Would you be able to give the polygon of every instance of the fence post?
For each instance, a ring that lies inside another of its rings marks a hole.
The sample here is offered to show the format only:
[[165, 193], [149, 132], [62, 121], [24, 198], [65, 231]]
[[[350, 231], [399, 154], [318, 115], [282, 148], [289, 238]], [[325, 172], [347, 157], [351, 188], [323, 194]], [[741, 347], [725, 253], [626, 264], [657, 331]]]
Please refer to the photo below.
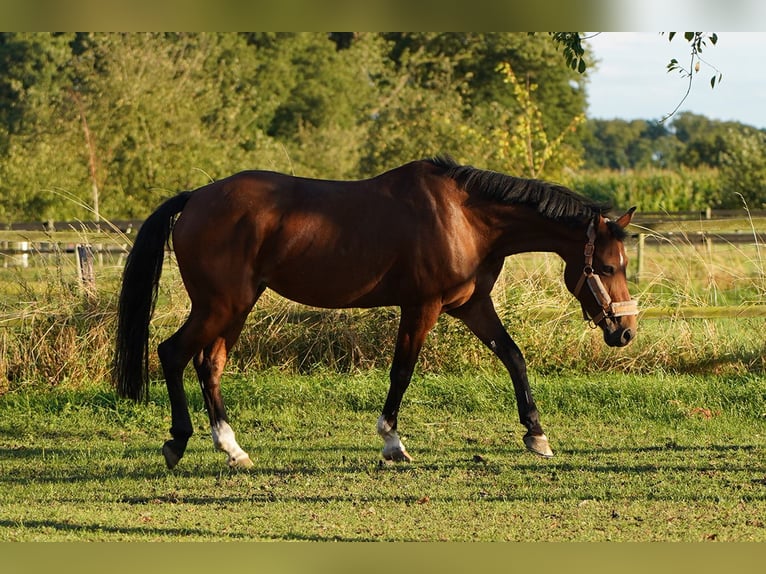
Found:
[[645, 241], [646, 233], [638, 233], [637, 254], [637, 263], [636, 276], [635, 278], [636, 284], [640, 284], [644, 271], [644, 261]]
[[81, 284], [89, 297], [95, 295], [95, 281], [94, 262], [93, 251], [89, 245], [76, 244], [76, 253], [78, 264], [78, 276]]
[[[26, 241], [12, 241], [7, 243], [11, 253], [10, 259], [11, 265], [26, 268], [29, 266], [29, 257], [30, 251], [32, 251], [30, 242]], [[8, 261], [6, 261], [6, 266], [8, 266]]]
[[705, 234], [704, 239], [708, 261], [712, 262], [713, 250], [713, 238], [710, 234]]

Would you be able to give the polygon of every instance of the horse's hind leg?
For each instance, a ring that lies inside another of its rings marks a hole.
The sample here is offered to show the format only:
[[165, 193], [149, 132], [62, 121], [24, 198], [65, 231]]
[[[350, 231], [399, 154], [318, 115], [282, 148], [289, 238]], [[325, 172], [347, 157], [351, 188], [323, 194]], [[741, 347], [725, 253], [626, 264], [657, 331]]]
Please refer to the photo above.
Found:
[[171, 424], [170, 433], [173, 438], [165, 443], [162, 450], [168, 468], [173, 468], [183, 456], [189, 439], [194, 434], [183, 384], [183, 372], [190, 359], [197, 354], [214, 339], [228, 321], [226, 314], [221, 312], [201, 312], [193, 306], [189, 317], [182, 327], [171, 337], [159, 345], [158, 352], [166, 383], [171, 406]]
[[183, 338], [188, 325], [188, 320], [175, 334], [158, 346], [158, 353], [166, 382], [171, 409], [171, 424], [170, 433], [173, 438], [164, 443], [162, 451], [168, 468], [174, 468], [184, 453], [189, 439], [193, 433], [192, 425], [188, 409], [187, 400], [183, 385], [183, 372], [192, 355], [191, 351], [184, 351]]
[[248, 468], [254, 466], [248, 454], [242, 449], [236, 440], [234, 432], [228, 423], [224, 402], [220, 390], [220, 380], [228, 355], [229, 351], [238, 338], [249, 310], [232, 321], [223, 336], [218, 337], [200, 353], [194, 357], [194, 365], [198, 376], [210, 422], [212, 438], [216, 448], [227, 453], [228, 457], [227, 462], [229, 466]]

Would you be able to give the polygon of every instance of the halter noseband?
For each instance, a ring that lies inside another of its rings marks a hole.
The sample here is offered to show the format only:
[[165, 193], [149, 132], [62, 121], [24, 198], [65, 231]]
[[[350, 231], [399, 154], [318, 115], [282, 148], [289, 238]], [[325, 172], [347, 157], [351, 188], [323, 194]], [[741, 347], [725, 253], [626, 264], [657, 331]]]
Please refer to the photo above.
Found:
[[579, 299], [579, 293], [586, 282], [602, 310], [596, 317], [590, 318], [581, 301], [584, 321], [592, 321], [593, 325], [597, 325], [607, 317], [613, 319], [618, 317], [638, 314], [638, 304], [636, 300], [613, 302], [599, 276], [593, 269], [593, 256], [595, 249], [596, 229], [594, 219], [589, 224], [587, 231], [588, 241], [584, 249], [585, 261], [583, 272], [576, 286], [574, 292], [575, 297]]

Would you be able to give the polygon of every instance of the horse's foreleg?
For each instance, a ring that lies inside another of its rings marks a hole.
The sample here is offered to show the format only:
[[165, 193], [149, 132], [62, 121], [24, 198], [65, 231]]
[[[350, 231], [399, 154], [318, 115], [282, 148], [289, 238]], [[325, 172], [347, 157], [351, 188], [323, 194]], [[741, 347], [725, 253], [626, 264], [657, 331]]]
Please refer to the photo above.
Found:
[[435, 323], [441, 310], [440, 305], [412, 308], [403, 308], [394, 356], [390, 373], [390, 387], [382, 413], [377, 422], [377, 432], [384, 439], [383, 459], [409, 463], [412, 459], [405, 449], [397, 432], [398, 414], [403, 396], [411, 380], [417, 358], [428, 333]]
[[450, 311], [452, 315], [462, 320], [475, 335], [496, 354], [507, 369], [513, 382], [520, 422], [528, 429], [523, 441], [526, 447], [531, 451], [544, 457], [552, 457], [553, 453], [540, 423], [538, 411], [532, 396], [523, 355], [502, 324], [489, 297], [470, 301], [461, 307]]

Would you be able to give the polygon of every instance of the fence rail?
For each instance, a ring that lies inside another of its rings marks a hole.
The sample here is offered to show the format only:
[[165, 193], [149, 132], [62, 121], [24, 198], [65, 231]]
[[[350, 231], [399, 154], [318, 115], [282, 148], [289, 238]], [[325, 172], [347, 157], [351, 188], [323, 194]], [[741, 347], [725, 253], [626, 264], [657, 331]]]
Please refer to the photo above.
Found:
[[0, 254], [5, 255], [38, 254], [75, 253], [79, 245], [87, 244], [94, 253], [128, 254], [130, 246], [126, 243], [100, 243], [43, 241], [0, 241]]
[[639, 233], [630, 235], [630, 239], [637, 241], [639, 243], [662, 244], [677, 243], [694, 244], [711, 246], [713, 242], [721, 242], [725, 244], [753, 244], [757, 243], [766, 245], [766, 231], [743, 231], [732, 232], [716, 232], [700, 231], [690, 232], [686, 231], [678, 232]]
[[[50, 232], [68, 230], [83, 231], [103, 231], [107, 232], [117, 230], [123, 233], [129, 234], [138, 229], [143, 223], [143, 219], [120, 219], [105, 221], [86, 221], [80, 220], [58, 221], [50, 220], [42, 221], [10, 222], [0, 223], [0, 230], [15, 231], [41, 231]], [[633, 218], [633, 223], [644, 226], [650, 226], [662, 223], [695, 221], [702, 220], [722, 220], [738, 218], [766, 219], [766, 209], [755, 209], [747, 211], [743, 209], [725, 209], [719, 210], [706, 209], [698, 210], [668, 212], [664, 211], [636, 212]]]
[[139, 228], [144, 221], [140, 219], [131, 219], [129, 220], [91, 221], [69, 220], [71, 221], [55, 221], [51, 220], [43, 221], [13, 222], [6, 222], [0, 226], [0, 230], [11, 231], [33, 231], [53, 233], [59, 231], [85, 231], [120, 232], [128, 235]]
[[[713, 243], [734, 244], [766, 244], [766, 209], [754, 210], [706, 210], [671, 212], [638, 212], [633, 219], [634, 227], [642, 231], [630, 235], [628, 240], [635, 244], [637, 251], [637, 269], [635, 273], [636, 281], [643, 277], [645, 249], [650, 245], [677, 244], [701, 245], [712, 251]], [[0, 266], [29, 266], [29, 257], [37, 254], [66, 253], [77, 253], [81, 243], [87, 244], [89, 256], [101, 257], [105, 254], [112, 254], [121, 257], [128, 253], [130, 246], [125, 239], [141, 227], [143, 220], [132, 220], [94, 221], [45, 221], [6, 223], [0, 230], [16, 232], [20, 238], [26, 232], [44, 232], [45, 240], [0, 240]], [[101, 241], [93, 243], [54, 240], [57, 234], [65, 231], [81, 233], [98, 231]], [[691, 229], [697, 225], [689, 225], [697, 220], [704, 229]], [[739, 228], [730, 230], [733, 220]]]
[[[143, 220], [118, 220], [109, 222], [65, 221], [30, 222], [0, 224], [0, 267], [19, 266], [26, 267], [32, 264], [31, 257], [62, 254], [73, 254], [77, 263], [78, 276], [86, 294], [94, 292], [96, 276], [93, 263], [100, 263], [109, 256], [114, 264], [121, 265], [130, 248], [131, 237], [142, 226]], [[630, 247], [637, 250], [636, 267], [632, 277], [637, 281], [642, 279], [644, 254], [647, 247], [678, 244], [697, 245], [711, 250], [713, 245], [742, 244], [766, 244], [766, 210], [753, 210], [749, 212], [742, 210], [706, 210], [671, 213], [663, 212], [637, 213], [633, 220], [634, 228], [642, 231], [630, 234], [628, 240]], [[642, 309], [641, 315], [644, 319], [679, 318], [766, 317], [766, 305], [749, 305], [742, 307], [728, 307], [652, 308]], [[26, 320], [22, 315], [0, 315], [0, 327], [14, 326]], [[538, 309], [541, 317], [560, 316], [561, 309]], [[740, 228], [732, 231], [733, 220], [738, 220], [734, 226]]]
[[715, 220], [719, 219], [723, 220], [737, 218], [766, 218], [766, 209], [754, 209], [748, 211], [744, 209], [724, 209], [720, 210], [707, 209], [703, 210], [668, 212], [661, 211], [645, 212], [638, 211], [633, 218], [633, 222], [641, 225], [671, 222], [691, 221], [704, 220]]

